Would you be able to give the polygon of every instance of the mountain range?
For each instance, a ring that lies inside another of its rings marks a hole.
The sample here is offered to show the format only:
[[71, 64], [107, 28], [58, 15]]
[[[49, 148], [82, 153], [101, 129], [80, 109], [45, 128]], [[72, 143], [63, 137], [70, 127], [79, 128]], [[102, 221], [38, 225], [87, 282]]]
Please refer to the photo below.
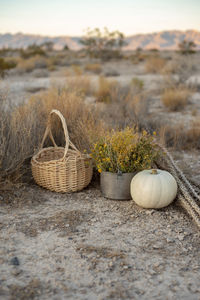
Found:
[[[196, 49], [200, 51], [200, 32], [195, 30], [180, 31], [178, 30], [174, 30], [170, 31], [165, 31], [148, 34], [139, 34], [126, 37], [125, 39], [127, 43], [123, 50], [134, 50], [138, 48], [146, 49], [171, 50], [175, 50], [178, 48], [178, 44], [184, 39], [193, 41], [197, 45]], [[14, 34], [7, 33], [5, 34], [0, 34], [0, 48], [25, 48], [30, 45], [35, 44], [39, 45], [48, 42], [53, 42], [55, 49], [60, 50], [66, 45], [72, 50], [78, 50], [82, 48], [80, 41], [81, 37], [60, 36], [54, 37], [45, 36], [37, 35], [33, 35], [20, 33]]]

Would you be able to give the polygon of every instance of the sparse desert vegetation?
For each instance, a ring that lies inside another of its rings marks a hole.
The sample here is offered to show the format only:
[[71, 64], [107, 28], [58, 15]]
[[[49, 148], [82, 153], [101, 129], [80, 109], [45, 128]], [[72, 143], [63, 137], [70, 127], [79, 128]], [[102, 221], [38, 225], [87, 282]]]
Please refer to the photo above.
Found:
[[[88, 59], [87, 53], [80, 52], [74, 53], [68, 49], [61, 51], [53, 51], [51, 47], [43, 47], [30, 47], [25, 51], [9, 50], [3, 52], [6, 60], [15, 61], [15, 65], [8, 76], [14, 80], [28, 74], [31, 81], [44, 79], [49, 81], [49, 86], [35, 85], [25, 86], [23, 93], [28, 95], [25, 103], [21, 104], [16, 103], [16, 107], [6, 103], [10, 102], [9, 90], [7, 93], [7, 99], [1, 100], [1, 110], [5, 112], [1, 120], [3, 125], [5, 121], [5, 130], [1, 129], [1, 172], [4, 176], [19, 166], [31, 156], [39, 145], [49, 111], [53, 108], [59, 109], [67, 118], [73, 142], [83, 149], [91, 149], [85, 134], [90, 132], [90, 128], [97, 132], [101, 131], [100, 127], [121, 128], [135, 125], [150, 132], [157, 131], [157, 137], [167, 145], [190, 149], [199, 147], [196, 141], [198, 137], [198, 130], [199, 104], [197, 100], [193, 106], [193, 95], [198, 96], [194, 87], [195, 80], [192, 85], [188, 79], [199, 71], [195, 63], [200, 53], [193, 54], [192, 58], [174, 52], [143, 51], [141, 48], [132, 53], [125, 54], [123, 58], [115, 60], [115, 54], [111, 61], [105, 62], [98, 58]], [[9, 158], [13, 156], [12, 149], [18, 149], [19, 157], [9, 162]], [[80, 138], [74, 138], [75, 130], [70, 128], [76, 127], [81, 129]], [[110, 72], [111, 67], [119, 72], [117, 77]], [[185, 127], [185, 117], [191, 125]], [[77, 125], [71, 127], [70, 119]], [[136, 66], [133, 57], [137, 58], [138, 62]], [[80, 123], [75, 122], [80, 115]], [[169, 125], [169, 118], [172, 118], [172, 124]], [[163, 120], [158, 120], [160, 116], [164, 116]], [[82, 132], [85, 123], [85, 133]], [[5, 152], [8, 158], [8, 164], [5, 156]], [[109, 51], [116, 51], [115, 47]], [[154, 101], [154, 94], [158, 100]], [[175, 118], [170, 114], [177, 114]], [[161, 108], [157, 109], [157, 103]], [[184, 119], [180, 115], [184, 113]], [[108, 75], [104, 78], [103, 73]], [[6, 139], [7, 134], [10, 140]], [[97, 130], [95, 126], [100, 126]], [[159, 81], [158, 84], [154, 79]]]
[[187, 104], [188, 103], [191, 92], [188, 88], [184, 87], [183, 88], [179, 87], [181, 88], [167, 89], [162, 93], [161, 99], [163, 103], [169, 110], [174, 111], [180, 110], [184, 108]]
[[102, 68], [100, 64], [98, 63], [88, 63], [90, 64], [86, 64], [85, 68], [85, 72], [86, 71], [92, 72], [96, 74], [100, 74], [102, 70]]
[[152, 55], [154, 56], [149, 56], [146, 60], [145, 69], [146, 67], [146, 72], [149, 73], [160, 73], [163, 69], [165, 67], [166, 61], [164, 58], [158, 56]]
[[[71, 141], [83, 152], [98, 150], [98, 157], [103, 164], [96, 167], [104, 167], [107, 157], [100, 147], [104, 147], [105, 143], [98, 144], [100, 140], [104, 141], [113, 129], [116, 134], [115, 147], [120, 147], [119, 136], [125, 130], [129, 136], [132, 127], [136, 130], [136, 136], [146, 136], [150, 142], [135, 150], [136, 161], [142, 160], [144, 152], [149, 161], [142, 161], [147, 168], [153, 163], [159, 167], [158, 152], [152, 154], [150, 145], [156, 142], [167, 148], [178, 166], [191, 181], [195, 190], [199, 191], [200, 169], [200, 94], [199, 87], [200, 79], [199, 52], [185, 55], [175, 51], [139, 50], [122, 52], [121, 45], [105, 44], [108, 49], [99, 50], [98, 45], [86, 37], [85, 43], [88, 48], [73, 52], [67, 47], [62, 50], [54, 50], [51, 44], [30, 48], [22, 51], [10, 49], [2, 51], [3, 61], [15, 62], [11, 68], [6, 68], [0, 83], [0, 202], [3, 214], [0, 224], [0, 232], [4, 236], [7, 249], [3, 247], [1, 262], [4, 275], [0, 282], [0, 296], [9, 295], [10, 299], [33, 299], [45, 295], [50, 299], [62, 297], [85, 299], [96, 299], [96, 288], [103, 299], [150, 299], [156, 295], [163, 299], [166, 295], [171, 300], [178, 290], [181, 299], [194, 299], [199, 291], [199, 280], [197, 260], [199, 259], [199, 233], [190, 216], [180, 208], [178, 201], [166, 208], [159, 210], [143, 210], [130, 201], [110, 201], [102, 197], [99, 187], [99, 175], [95, 170], [93, 180], [88, 188], [78, 193], [70, 194], [60, 194], [51, 192], [35, 185], [31, 174], [30, 160], [40, 147], [49, 114], [52, 109], [58, 109], [66, 119]], [[60, 121], [55, 116], [52, 121], [52, 133], [58, 146], [66, 146]], [[9, 279], [15, 283], [1, 286], [1, 282], [5, 283]], [[48, 138], [45, 143], [45, 148], [53, 144]], [[186, 286], [186, 277], [193, 279]], [[128, 167], [130, 158], [125, 155]], [[152, 285], [153, 289], [149, 288], [149, 281]], [[126, 287], [119, 279], [126, 282]], [[111, 33], [107, 32], [109, 38]]]

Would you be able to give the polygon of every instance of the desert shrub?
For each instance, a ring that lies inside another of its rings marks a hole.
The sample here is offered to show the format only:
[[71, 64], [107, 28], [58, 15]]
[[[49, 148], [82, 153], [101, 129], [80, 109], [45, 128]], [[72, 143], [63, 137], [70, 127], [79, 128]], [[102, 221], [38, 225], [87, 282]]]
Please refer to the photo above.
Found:
[[185, 147], [189, 148], [190, 149], [196, 149], [200, 150], [200, 121], [199, 119], [195, 119], [197, 120], [193, 121], [190, 127], [187, 131], [186, 136], [186, 143]]
[[144, 87], [144, 81], [136, 77], [134, 77], [131, 81], [131, 85], [136, 89], [139, 91], [142, 91]]
[[93, 30], [88, 29], [88, 30], [85, 37], [81, 40], [81, 42], [85, 47], [87, 53], [90, 57], [95, 58], [99, 58], [103, 60], [108, 60], [112, 58], [121, 58], [121, 47], [125, 45], [124, 36], [121, 32], [117, 31], [110, 32], [106, 27], [103, 32], [99, 31], [101, 30], [97, 28]]
[[49, 71], [53, 71], [56, 69], [56, 65], [57, 66], [61, 63], [60, 59], [56, 56], [50, 56], [46, 59], [47, 65], [47, 67]]
[[191, 93], [191, 92], [188, 88], [184, 87], [180, 88], [180, 87], [176, 88], [173, 88], [164, 90], [163, 94], [161, 96], [161, 100], [164, 105], [165, 106], [171, 111], [176, 111], [182, 109], [187, 105], [189, 97], [190, 97]]
[[133, 64], [137, 64], [146, 60], [148, 56], [147, 56], [146, 52], [145, 54], [142, 48], [137, 48], [134, 53], [133, 52], [130, 56], [129, 54], [129, 59]]
[[139, 53], [141, 52], [137, 53], [136, 51], [136, 53], [129, 56], [129, 58], [132, 63], [137, 65], [138, 64], [145, 61], [147, 57], [147, 55], [143, 53]]
[[46, 59], [38, 55], [39, 56], [35, 56], [28, 59], [20, 59], [17, 66], [17, 71], [20, 73], [31, 72], [35, 69], [39, 68], [39, 69], [48, 67], [47, 66], [47, 64]]
[[64, 51], [68, 51], [69, 49], [68, 45], [66, 44], [63, 48]]
[[145, 66], [146, 72], [151, 73], [160, 73], [163, 69], [166, 63], [166, 60], [165, 59], [158, 56], [150, 56], [146, 61]]
[[184, 39], [183, 41], [179, 43], [178, 48], [179, 46], [179, 52], [184, 55], [193, 54], [195, 53], [196, 44], [192, 41], [190, 40], [186, 40]]
[[110, 68], [104, 73], [105, 77], [115, 77], [120, 76], [120, 73], [115, 70], [116, 69]]
[[[54, 87], [45, 92], [31, 97], [28, 103], [20, 106], [11, 111], [4, 108], [4, 114], [0, 114], [0, 181], [4, 180], [11, 174], [15, 174], [15, 177], [23, 174], [26, 170], [24, 162], [28, 160], [38, 148], [41, 142], [49, 113], [53, 109], [59, 109], [66, 119], [68, 127], [70, 138], [75, 145], [81, 150], [85, 150], [89, 151], [91, 143], [93, 142], [103, 129], [102, 122], [99, 120], [97, 112], [93, 108], [89, 107], [85, 104], [84, 99], [77, 91], [68, 90], [67, 88], [58, 88]], [[52, 130], [57, 144], [64, 146], [65, 144], [60, 122], [58, 120], [53, 122], [53, 126]], [[46, 146], [52, 144], [47, 139]], [[1, 106], [1, 112], [3, 109]]]
[[132, 126], [136, 124], [140, 130], [147, 127], [147, 120], [146, 116], [147, 116], [149, 107], [148, 102], [148, 98], [144, 92], [139, 91], [130, 85], [126, 86], [122, 86], [118, 83], [114, 88], [115, 89], [110, 89], [109, 102], [104, 103], [103, 107], [99, 107], [101, 114], [102, 119], [106, 122], [110, 128], [119, 128], [123, 129], [127, 126]]
[[17, 72], [19, 72], [21, 74], [27, 72], [27, 73], [33, 71], [35, 68], [34, 60], [30, 59], [25, 60], [21, 59], [20, 59], [18, 64], [17, 67]]
[[200, 122], [197, 118], [197, 120], [193, 121], [190, 126], [189, 128], [185, 126], [182, 124], [172, 126], [170, 125], [161, 126], [159, 133], [160, 141], [167, 147], [172, 147], [176, 150], [189, 150], [200, 149]]
[[[161, 71], [161, 72], [165, 77], [166, 78], [165, 81], [167, 79], [168, 82], [170, 80], [168, 79], [173, 79], [175, 82], [175, 79], [171, 76], [174, 76], [176, 74], [177, 70], [179, 67], [178, 63], [174, 60], [170, 60], [172, 61], [168, 61], [164, 67]], [[168, 78], [167, 77], [168, 75]]]
[[84, 95], [89, 95], [92, 91], [91, 82], [88, 76], [74, 76], [76, 77], [68, 78], [67, 80], [67, 84], [68, 90], [72, 91], [76, 91], [78, 93]]
[[28, 49], [21, 49], [20, 51], [20, 55], [23, 59], [27, 59], [37, 55], [42, 56], [46, 56], [46, 54], [44, 50], [43, 51], [42, 47], [34, 44], [35, 45], [31, 45], [26, 48]]
[[48, 41], [46, 42], [45, 42], [40, 45], [41, 49], [43, 49], [45, 51], [50, 51], [48, 52], [53, 51], [54, 46], [54, 42], [52, 41]]
[[152, 48], [148, 50], [151, 52], [156, 53], [160, 52], [158, 51], [160, 50], [156, 48]]
[[[182, 86], [188, 86], [188, 81], [191, 76], [195, 74], [196, 70], [196, 65], [195, 58], [190, 57], [188, 56], [184, 56], [176, 55], [171, 61], [166, 64], [162, 71], [162, 74], [164, 75], [164, 79], [163, 86], [166, 90], [167, 88], [171, 89], [179, 87], [182, 88]], [[192, 87], [195, 88], [195, 86]]]
[[160, 140], [162, 144], [168, 147], [176, 149], [181, 149], [183, 144], [185, 144], [185, 133], [184, 135], [185, 130], [184, 126], [181, 124], [177, 125], [164, 125], [160, 126], [160, 128], [158, 134]]
[[34, 61], [35, 67], [36, 68], [40, 69], [45, 68], [47, 67], [47, 63], [46, 58], [39, 55], [36, 56], [31, 59]]
[[85, 72], [86, 71], [92, 72], [96, 74], [100, 74], [102, 70], [102, 68], [100, 64], [96, 63], [88, 63], [90, 64], [86, 64], [85, 68]]
[[31, 142], [32, 138], [29, 131], [29, 120], [25, 121], [15, 117], [9, 105], [6, 95], [4, 91], [0, 91], [0, 108], [1, 112], [0, 117], [0, 184], [14, 174], [13, 179], [18, 179], [21, 175], [20, 169], [23, 163], [30, 154], [29, 149]]
[[14, 60], [8, 61], [4, 60], [6, 59], [0, 58], [0, 77], [4, 77], [5, 76], [7, 71], [11, 69], [16, 67], [16, 62]]
[[107, 103], [112, 102], [114, 98], [116, 98], [119, 88], [117, 81], [109, 80], [102, 76], [100, 76], [99, 79], [98, 88], [95, 94], [97, 103], [98, 102], [102, 102]]
[[13, 52], [13, 49], [11, 48], [4, 48], [0, 49], [0, 57], [4, 57], [11, 56]]
[[33, 74], [32, 72], [33, 77], [37, 78], [41, 78], [48, 77], [49, 76], [49, 72], [47, 70], [43, 69], [37, 69], [33, 70]]
[[82, 75], [83, 72], [81, 67], [78, 65], [76, 64], [74, 64], [71, 66], [73, 71], [75, 75]]
[[25, 88], [25, 91], [32, 94], [40, 92], [46, 90], [46, 88], [41, 86], [29, 86]]

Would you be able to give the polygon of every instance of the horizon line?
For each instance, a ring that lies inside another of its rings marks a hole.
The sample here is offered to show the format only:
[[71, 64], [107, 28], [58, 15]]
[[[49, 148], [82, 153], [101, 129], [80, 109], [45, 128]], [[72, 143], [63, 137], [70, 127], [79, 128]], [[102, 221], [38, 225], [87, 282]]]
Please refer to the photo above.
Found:
[[[73, 37], [78, 38], [84, 36], [84, 34], [80, 35], [52, 35], [36, 33], [27, 33], [20, 31], [14, 33], [8, 32], [0, 32], [0, 35], [4, 35], [8, 34], [13, 35], [20, 35], [18, 34], [25, 35], [37, 36], [46, 37], [54, 38], [59, 37]], [[199, 32], [200, 34], [200, 30], [196, 29], [188, 29], [184, 30], [178, 29], [168, 29], [170, 30], [165, 29], [167, 30], [155, 31], [143, 33], [138, 33], [127, 35], [122, 32], [123, 33], [125, 37], [135, 36], [138, 35], [142, 35], [153, 34], [167, 32], [172, 32], [176, 31], [183, 32], [193, 31], [194, 32]], [[110, 32], [114, 31], [116, 30], [113, 30]]]

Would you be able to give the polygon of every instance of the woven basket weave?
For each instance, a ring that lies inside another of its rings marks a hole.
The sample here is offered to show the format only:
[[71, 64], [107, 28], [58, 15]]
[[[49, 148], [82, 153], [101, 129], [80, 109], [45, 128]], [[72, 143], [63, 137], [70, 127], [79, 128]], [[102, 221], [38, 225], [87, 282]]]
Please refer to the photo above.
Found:
[[[52, 110], [49, 116], [47, 125], [42, 142], [40, 149], [38, 153], [32, 157], [31, 164], [33, 177], [37, 184], [52, 191], [61, 192], [74, 192], [79, 191], [86, 187], [90, 182], [92, 177], [93, 171], [92, 164], [92, 160], [89, 155], [81, 153], [73, 144], [69, 139], [67, 127], [65, 120], [61, 113], [57, 110]], [[62, 123], [66, 143], [65, 148], [57, 146], [53, 137], [51, 130], [51, 118], [52, 114], [56, 114], [60, 119]], [[46, 137], [49, 136], [53, 143], [54, 147], [43, 148]]]

